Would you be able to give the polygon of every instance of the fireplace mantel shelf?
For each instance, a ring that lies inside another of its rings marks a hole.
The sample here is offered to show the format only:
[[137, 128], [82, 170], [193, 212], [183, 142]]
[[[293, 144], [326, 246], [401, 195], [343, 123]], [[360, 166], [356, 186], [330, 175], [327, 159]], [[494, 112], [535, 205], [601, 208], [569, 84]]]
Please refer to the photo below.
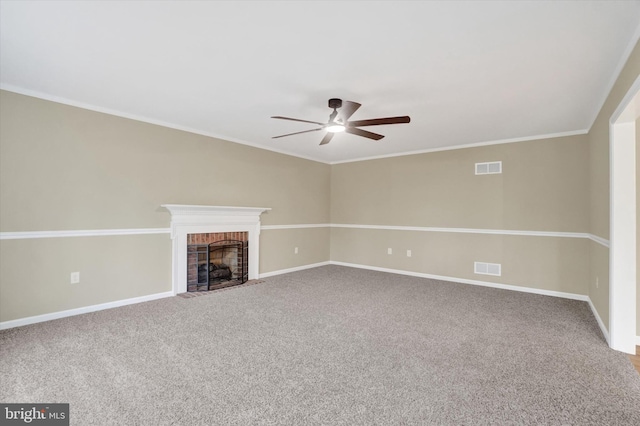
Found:
[[160, 206], [168, 210], [172, 216], [181, 215], [227, 215], [258, 216], [264, 212], [271, 210], [271, 208], [253, 207], [216, 206], [200, 205], [164, 204]]

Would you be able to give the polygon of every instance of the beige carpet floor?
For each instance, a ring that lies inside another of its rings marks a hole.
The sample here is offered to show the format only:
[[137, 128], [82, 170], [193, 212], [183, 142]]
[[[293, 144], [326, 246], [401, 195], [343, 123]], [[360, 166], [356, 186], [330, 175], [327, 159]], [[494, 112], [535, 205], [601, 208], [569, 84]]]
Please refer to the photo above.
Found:
[[640, 379], [626, 355], [609, 349], [586, 302], [333, 266], [327, 266], [269, 278], [265, 282], [193, 298], [170, 298], [27, 326], [0, 332], [0, 402], [70, 402], [72, 425], [491, 425], [640, 425]]

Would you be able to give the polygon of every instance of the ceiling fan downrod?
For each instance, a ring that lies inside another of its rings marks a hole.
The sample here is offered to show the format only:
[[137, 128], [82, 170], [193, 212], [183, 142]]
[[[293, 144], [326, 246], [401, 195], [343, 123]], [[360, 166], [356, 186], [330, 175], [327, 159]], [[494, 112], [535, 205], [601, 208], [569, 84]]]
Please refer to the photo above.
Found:
[[333, 108], [333, 112], [330, 114], [329, 119], [329, 123], [336, 123], [336, 121], [335, 120], [338, 114], [337, 109], [342, 107], [342, 100], [337, 98], [333, 98], [329, 99], [328, 104], [329, 108]]

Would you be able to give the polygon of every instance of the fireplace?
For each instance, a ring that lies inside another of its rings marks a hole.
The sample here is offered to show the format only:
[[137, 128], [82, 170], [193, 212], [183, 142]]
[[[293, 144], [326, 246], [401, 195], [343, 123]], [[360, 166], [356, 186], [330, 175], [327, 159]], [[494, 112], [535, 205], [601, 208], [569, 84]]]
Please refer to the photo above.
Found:
[[[259, 278], [259, 251], [260, 215], [270, 208], [189, 205], [188, 205], [162, 204], [171, 214], [172, 262], [172, 285], [174, 294], [188, 292], [188, 257], [189, 235], [196, 235], [224, 233], [228, 235], [218, 241], [227, 240], [246, 241], [246, 250], [242, 248], [243, 254], [242, 264], [246, 264], [246, 278], [250, 280]], [[208, 245], [216, 241], [211, 241], [192, 239], [191, 244], [204, 244]], [[247, 237], [228, 236], [230, 234], [243, 234]]]
[[248, 280], [248, 264], [249, 260], [248, 247], [248, 232], [236, 232], [232, 233], [211, 233], [187, 234], [187, 292], [214, 290], [244, 283]]

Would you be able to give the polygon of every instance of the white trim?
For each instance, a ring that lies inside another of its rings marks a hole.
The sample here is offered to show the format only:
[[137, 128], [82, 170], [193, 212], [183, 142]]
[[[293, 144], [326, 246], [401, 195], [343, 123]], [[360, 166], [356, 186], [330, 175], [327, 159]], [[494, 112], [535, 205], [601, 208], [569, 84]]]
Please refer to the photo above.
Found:
[[328, 164], [327, 162], [284, 150], [272, 148], [264, 145], [260, 145], [235, 138], [205, 131], [164, 121], [102, 107], [36, 91], [8, 84], [2, 83], [0, 89], [7, 91], [75, 107], [106, 114], [138, 121], [160, 126], [190, 133], [215, 138], [248, 146], [308, 160]]
[[[565, 232], [534, 231], [514, 230], [486, 229], [460, 228], [432, 227], [397, 226], [372, 225], [319, 223], [321, 224], [314, 224], [267, 225], [261, 226], [261, 230], [305, 229], [314, 228], [342, 228], [365, 229], [393, 230], [427, 232], [438, 232], [484, 234], [534, 236], [580, 238], [587, 238], [608, 248], [609, 240], [587, 233]], [[171, 233], [171, 228], [134, 228], [130, 229], [109, 229], [85, 230], [39, 231], [9, 232], [0, 232], [0, 240], [51, 238], [101, 236], [136, 235]]]
[[87, 230], [72, 230], [50, 231], [36, 231], [14, 232], [0, 232], [0, 240], [26, 239], [47, 238], [79, 237], [102, 236], [129, 235], [160, 234], [167, 234], [171, 232], [171, 228], [139, 228], [135, 229], [109, 229]]
[[271, 208], [253, 207], [216, 206], [202, 205], [190, 205], [164, 204], [160, 206], [163, 207], [170, 211], [172, 219], [176, 216], [227, 216], [231, 215], [236, 216], [251, 216], [251, 217], [262, 214], [263, 212], [271, 210]]
[[[480, 281], [400, 270], [334, 261], [327, 261], [259, 274], [259, 279], [328, 265], [336, 265], [398, 274], [446, 281], [522, 292], [583, 301], [587, 301], [608, 343], [609, 335], [590, 298], [584, 295], [546, 290]], [[103, 310], [174, 296], [174, 291], [170, 291], [95, 305], [13, 320], [0, 322], [0, 330], [6, 329], [53, 320]], [[637, 336], [637, 344], [640, 345], [640, 336]]]
[[278, 275], [314, 268], [322, 266], [329, 265], [330, 264], [329, 260], [324, 262], [321, 262], [313, 264], [304, 265], [296, 267], [286, 269], [278, 270], [260, 274], [260, 278], [265, 278]]
[[452, 146], [410, 151], [400, 153], [388, 154], [376, 156], [364, 157], [353, 159], [330, 162], [328, 164], [332, 165], [380, 159], [420, 154], [470, 148], [494, 145], [532, 141], [571, 136], [588, 134], [588, 129], [577, 130], [541, 135], [507, 139], [466, 144]]
[[53, 320], [93, 312], [119, 307], [134, 304], [150, 301], [173, 296], [173, 292], [167, 292], [159, 293], [143, 296], [110, 302], [73, 309], [17, 319], [3, 322], [0, 322], [0, 330], [6, 329]]
[[610, 241], [601, 237], [597, 236], [593, 234], [587, 234], [587, 237], [591, 240], [608, 248], [610, 247]]
[[636, 336], [636, 346], [640, 346], [640, 336]]
[[542, 295], [584, 301], [588, 301], [588, 296], [584, 295], [548, 290], [504, 284], [446, 276], [423, 273], [394, 269], [370, 266], [368, 265], [357, 264], [335, 261], [330, 261], [330, 265], [336, 265], [364, 269], [410, 276], [440, 280], [458, 283], [468, 284], [501, 289]]
[[590, 131], [598, 117], [604, 105], [621, 73], [638, 41], [640, 37], [640, 22], [636, 28], [632, 37], [625, 49], [607, 85], [604, 89], [599, 103], [595, 109], [590, 123], [589, 130]]
[[398, 226], [376, 225], [341, 224], [331, 224], [331, 227], [340, 228], [368, 229], [391, 230], [433, 232], [463, 233], [482, 234], [512, 235], [535, 236], [561, 237], [576, 238], [589, 238], [589, 234], [585, 233], [569, 232], [537, 231], [511, 230], [489, 229], [459, 228], [435, 227]]
[[263, 225], [260, 230], [270, 230], [291, 229], [296, 229], [317, 228], [321, 228], [330, 227], [333, 225], [326, 223], [322, 224], [304, 224], [282, 225]]
[[610, 345], [610, 337], [609, 333], [597, 311], [597, 310], [591, 299], [588, 296], [587, 301], [594, 316], [605, 339], [608, 345], [609, 343]]
[[636, 105], [640, 104], [640, 76], [638, 76], [627, 92], [609, 120], [610, 184], [610, 235], [611, 243], [609, 255], [609, 318], [610, 348], [635, 355], [636, 319], [637, 308], [636, 303], [636, 251], [637, 247], [636, 242], [636, 132], [635, 123], [640, 111], [636, 111]]
[[[618, 106], [611, 116], [609, 122], [610, 126], [618, 123], [635, 121], [638, 117], [637, 116], [638, 111], [635, 111], [635, 105], [631, 105], [634, 99], [640, 91], [640, 75], [637, 76]], [[626, 110], [631, 110], [631, 114], [625, 114]]]

